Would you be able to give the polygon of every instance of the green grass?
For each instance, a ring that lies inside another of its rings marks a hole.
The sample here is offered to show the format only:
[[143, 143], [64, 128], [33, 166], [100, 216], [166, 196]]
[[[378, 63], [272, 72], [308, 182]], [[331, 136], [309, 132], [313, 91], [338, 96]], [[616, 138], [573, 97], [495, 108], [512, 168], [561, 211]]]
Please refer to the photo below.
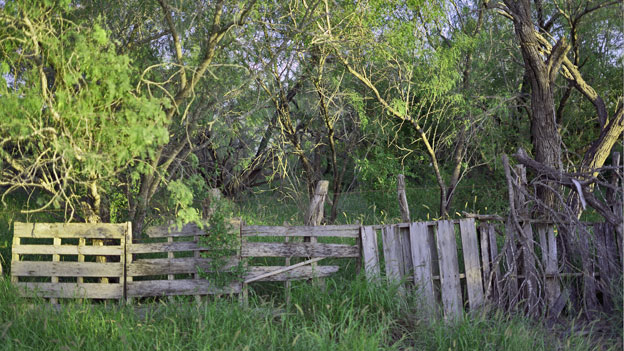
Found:
[[[398, 298], [395, 286], [375, 286], [360, 278], [347, 281], [327, 279], [324, 289], [310, 284], [298, 284], [292, 288], [292, 304], [286, 307], [275, 301], [252, 294], [249, 307], [240, 306], [236, 299], [222, 298], [197, 304], [183, 299], [172, 302], [157, 302], [141, 305], [113, 305], [91, 304], [76, 302], [63, 304], [57, 310], [44, 303], [20, 298], [8, 283], [0, 281], [0, 349], [5, 350], [275, 350], [529, 350], [591, 350], [595, 347], [586, 336], [553, 337], [552, 332], [523, 319], [507, 318], [498, 313], [488, 317], [468, 316], [456, 323], [425, 320], [410, 299]], [[617, 349], [615, 345], [602, 344], [600, 350]]]

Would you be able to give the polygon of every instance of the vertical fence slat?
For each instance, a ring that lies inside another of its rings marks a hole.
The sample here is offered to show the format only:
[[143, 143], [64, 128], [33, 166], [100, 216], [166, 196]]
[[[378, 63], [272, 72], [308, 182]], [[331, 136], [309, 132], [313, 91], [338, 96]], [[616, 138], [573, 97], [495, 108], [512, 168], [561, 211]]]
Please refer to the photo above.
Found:
[[528, 222], [523, 225], [521, 247], [522, 245], [522, 254], [523, 272], [525, 276], [524, 283], [526, 295], [525, 295], [528, 301], [529, 311], [532, 314], [537, 312], [538, 294], [538, 285], [537, 287], [538, 278], [536, 273], [534, 244], [533, 231], [531, 226]]
[[[56, 246], [61, 246], [61, 238], [57, 237], [53, 237], [53, 245]], [[59, 262], [60, 260], [60, 255], [56, 254], [52, 254], [52, 262]], [[51, 279], [51, 283], [58, 283], [59, 281], [58, 277], [56, 276], [52, 276]], [[50, 302], [53, 304], [57, 304], [59, 299], [55, 298], [50, 298]]]
[[377, 234], [373, 226], [364, 226], [360, 228], [361, 236], [362, 252], [364, 264], [365, 273], [369, 279], [376, 279], [380, 274], [379, 260], [378, 249]]
[[398, 239], [396, 233], [395, 226], [390, 225], [386, 226], [382, 229], [382, 236], [384, 256], [386, 275], [389, 280], [393, 280], [397, 281], [401, 279], [400, 270], [400, 264], [399, 262], [401, 253], [398, 243], [399, 245]]
[[461, 316], [462, 310], [461, 293], [459, 275], [459, 270], [457, 254], [457, 248], [453, 221], [438, 221], [437, 245], [439, 256], [442, 301], [446, 318], [455, 318]]
[[412, 269], [413, 265], [412, 260], [410, 238], [410, 232], [409, 228], [401, 228], [397, 226], [395, 230], [396, 230], [398, 239], [398, 243], [400, 252], [400, 257], [399, 261], [400, 265], [400, 270], [401, 278], [407, 276], [412, 273]]
[[476, 309], [483, 305], [484, 299], [483, 288], [483, 284], [481, 276], [481, 268], [479, 260], [479, 250], [475, 223], [474, 219], [462, 219], [460, 222], [460, 229], [465, 267], [465, 271], [469, 303], [470, 309]]
[[431, 307], [435, 306], [435, 297], [433, 288], [431, 255], [428, 231], [428, 227], [426, 223], [411, 223], [409, 229], [411, 248], [411, 253], [413, 265], [414, 282], [419, 291], [422, 295], [423, 301], [426, 305]]
[[498, 247], [495, 226], [491, 224], [488, 227], [488, 233], [487, 233], [489, 241], [490, 255], [492, 264], [491, 268], [493, 272], [492, 279], [492, 299], [497, 300], [501, 294], [501, 282], [500, 280], [501, 276], [498, 252]]
[[483, 270], [483, 285], [485, 293], [485, 298], [491, 298], [492, 287], [490, 279], [491, 273], [491, 265], [489, 243], [489, 224], [481, 223], [479, 227], [479, 238], [481, 246], [481, 259]]

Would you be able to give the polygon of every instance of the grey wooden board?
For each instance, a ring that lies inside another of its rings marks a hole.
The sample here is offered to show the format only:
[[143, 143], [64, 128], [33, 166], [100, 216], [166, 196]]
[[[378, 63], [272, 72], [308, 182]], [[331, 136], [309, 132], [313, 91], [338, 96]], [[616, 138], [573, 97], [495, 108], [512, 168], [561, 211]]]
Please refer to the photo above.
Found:
[[36, 296], [47, 298], [81, 298], [104, 299], [121, 299], [123, 296], [123, 284], [80, 283], [82, 284], [70, 283], [14, 283], [22, 295], [31, 297]]
[[538, 225], [537, 228], [540, 244], [542, 257], [542, 263], [544, 267], [545, 281], [545, 295], [547, 304], [549, 308], [553, 307], [556, 300], [560, 294], [560, 286], [557, 278], [552, 276], [558, 274], [557, 259], [557, 252], [556, 239], [554, 233], [554, 227], [551, 225]]
[[175, 295], [202, 295], [240, 293], [243, 285], [238, 282], [234, 282], [224, 287], [218, 287], [206, 280], [200, 279], [186, 279], [182, 280], [163, 280], [137, 281], [127, 282], [126, 297], [170, 296]]
[[298, 243], [294, 242], [282, 243], [247, 242], [242, 242], [241, 253], [242, 257], [359, 257], [359, 247], [354, 245], [338, 244], [312, 243]]
[[114, 224], [102, 223], [98, 224], [88, 223], [28, 223], [14, 222], [14, 237], [37, 238], [81, 238], [110, 239], [119, 239], [125, 236], [126, 232], [126, 223], [120, 224]]
[[13, 254], [33, 254], [48, 255], [52, 254], [65, 255], [102, 255], [111, 256], [115, 255], [118, 256], [123, 254], [123, 248], [120, 246], [90, 246], [68, 245], [19, 245], [12, 248]]
[[471, 309], [476, 309], [482, 306], [484, 302], [483, 284], [481, 266], [479, 261], [480, 255], [478, 244], [478, 241], [474, 219], [463, 219], [459, 221], [465, 269], [467, 291], [468, 293], [468, 301]]
[[518, 271], [519, 255], [516, 247], [517, 243], [516, 238], [516, 229], [512, 222], [511, 218], [508, 218], [505, 225], [506, 238], [505, 247], [505, 261], [507, 265], [508, 274], [510, 275], [508, 279], [509, 283], [507, 286], [507, 294], [509, 299], [508, 303], [513, 306], [519, 301], [518, 286]]
[[127, 245], [127, 252], [135, 254], [151, 253], [172, 252], [197, 251], [207, 251], [209, 248], [201, 246], [198, 243], [190, 241], [182, 241], [178, 242], [148, 243], [132, 243]]
[[398, 234], [399, 243], [401, 252], [400, 266], [401, 278], [409, 275], [413, 275], [413, 265], [411, 251], [410, 236], [410, 232], [409, 228], [403, 228], [395, 227]]
[[19, 261], [12, 262], [11, 273], [14, 276], [45, 276], [68, 277], [120, 277], [123, 273], [123, 267], [121, 263], [78, 262], [61, 262], [39, 261]]
[[[186, 274], [197, 273], [199, 267], [200, 268], [205, 271], [211, 270], [211, 259], [203, 258], [187, 257], [189, 258], [173, 258], [151, 259], [143, 259], [135, 260], [127, 265], [127, 275], [133, 277], [155, 275], [161, 275]], [[233, 257], [226, 260], [222, 266], [220, 264], [220, 269], [226, 270], [237, 265], [239, 260]]]
[[[316, 278], [329, 276], [335, 273], [339, 270], [339, 266], [318, 266], [314, 267], [310, 266], [304, 266], [302, 267], [298, 267], [286, 272], [281, 273], [257, 280], [258, 282], [269, 281], [280, 281], [295, 280]], [[283, 266], [249, 266], [247, 273], [245, 276], [245, 280], [283, 268]]]
[[355, 238], [359, 237], [359, 225], [328, 225], [324, 226], [243, 226], [241, 232], [242, 236], [304, 236], [327, 237], [348, 237]]
[[495, 229], [494, 225], [489, 225], [489, 246], [491, 255], [490, 255], [492, 263], [493, 279], [493, 287], [492, 285], [493, 293], [493, 298], [497, 298], [501, 291], [501, 280], [500, 264], [496, 261], [499, 259], [498, 252], [498, 248]]
[[524, 223], [523, 227], [521, 244], [522, 248], [523, 270], [525, 278], [525, 282], [524, 286], [525, 294], [529, 307], [529, 312], [534, 312], [539, 301], [538, 298], [538, 282], [536, 268], [534, 242], [534, 237], [532, 227], [529, 223]]
[[481, 223], [479, 227], [479, 232], [481, 247], [481, 258], [483, 274], [483, 284], [486, 298], [491, 298], [492, 288], [492, 282], [490, 281], [491, 273], [491, 264], [489, 242], [489, 231], [490, 225], [485, 223]]
[[386, 276], [389, 280], [393, 280], [397, 281], [401, 279], [400, 268], [400, 261], [402, 253], [400, 250], [399, 243], [396, 231], [394, 225], [388, 225], [382, 229], [382, 238]]
[[435, 306], [435, 297], [433, 287], [432, 272], [431, 249], [431, 245], [429, 241], [428, 228], [427, 223], [417, 222], [411, 224], [409, 233], [410, 237], [411, 250], [411, 254], [413, 265], [413, 269], [414, 281], [419, 291], [422, 294], [423, 302], [429, 306]]
[[364, 264], [365, 271], [368, 278], [374, 278], [379, 276], [380, 274], [377, 234], [375, 229], [371, 226], [365, 226], [361, 228], [361, 235], [362, 253]]
[[450, 221], [438, 221], [437, 246], [439, 257], [441, 284], [441, 291], [443, 307], [446, 318], [456, 318], [462, 315], [462, 303], [457, 252], [457, 248], [455, 235], [454, 224]]
[[[207, 231], [209, 228], [207, 223], [203, 225], [203, 228], [200, 228], [197, 224], [193, 223], [189, 223], [179, 228], [175, 225], [155, 226], [147, 228], [146, 231], [147, 236], [151, 238], [166, 237], [184, 237], [208, 235]], [[240, 226], [240, 219], [230, 219], [227, 223], [231, 231], [237, 231]]]

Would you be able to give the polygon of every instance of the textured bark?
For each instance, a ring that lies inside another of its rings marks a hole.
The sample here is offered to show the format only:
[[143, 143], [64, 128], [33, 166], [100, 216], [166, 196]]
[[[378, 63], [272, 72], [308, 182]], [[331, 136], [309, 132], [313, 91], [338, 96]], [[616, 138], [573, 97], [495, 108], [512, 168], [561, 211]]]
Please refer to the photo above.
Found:
[[[539, 42], [531, 14], [531, 2], [527, 0], [516, 1], [506, 0], [505, 2], [513, 19], [516, 37], [519, 41], [525, 67], [525, 71], [531, 87], [531, 135], [535, 159], [540, 163], [561, 171], [563, 167], [561, 159], [561, 140], [557, 126], [555, 105], [553, 95], [554, 81], [569, 47], [563, 37], [552, 49], [546, 60], [541, 55]], [[555, 193], [547, 187], [541, 187], [537, 189], [539, 199], [550, 207], [555, 207]]]

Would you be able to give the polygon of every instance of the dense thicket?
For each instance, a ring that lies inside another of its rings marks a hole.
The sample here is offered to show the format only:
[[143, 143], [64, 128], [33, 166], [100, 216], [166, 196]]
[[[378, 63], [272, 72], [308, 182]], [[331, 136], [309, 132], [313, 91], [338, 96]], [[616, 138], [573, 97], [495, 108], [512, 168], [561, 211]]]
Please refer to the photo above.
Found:
[[[0, 16], [0, 183], [3, 198], [20, 191], [35, 195], [28, 211], [63, 208], [70, 220], [105, 221], [132, 220], [138, 234], [154, 213], [188, 221], [199, 219], [208, 188], [218, 188], [229, 197], [242, 196], [255, 189], [277, 187], [306, 195], [320, 178], [330, 180], [331, 206], [328, 221], [336, 220], [342, 192], [392, 188], [396, 173], [405, 173], [413, 183], [439, 187], [438, 217], [451, 215], [458, 184], [470, 173], [493, 178], [500, 172], [499, 155], [522, 147], [530, 149], [536, 160], [559, 170], [590, 171], [603, 165], [614, 147], [620, 149], [624, 118], [621, 83], [623, 39], [621, 1], [422, 1], [207, 1], [2, 1]], [[552, 202], [551, 190], [544, 188], [541, 199]]]

